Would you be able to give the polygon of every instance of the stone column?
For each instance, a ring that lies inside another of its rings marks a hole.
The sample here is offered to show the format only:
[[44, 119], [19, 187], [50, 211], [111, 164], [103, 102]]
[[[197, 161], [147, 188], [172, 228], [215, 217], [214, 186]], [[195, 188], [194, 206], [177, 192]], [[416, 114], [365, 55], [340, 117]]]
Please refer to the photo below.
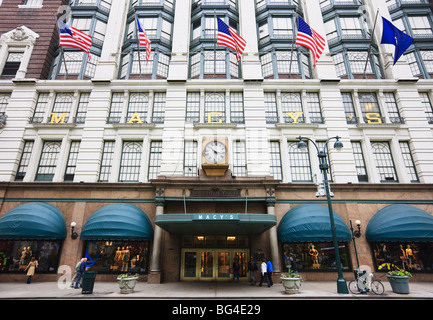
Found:
[[[273, 267], [273, 271], [275, 275], [275, 273], [279, 273], [281, 272], [280, 265], [281, 267], [278, 245], [277, 226], [273, 226], [269, 231], [270, 242], [271, 256], [271, 260]], [[275, 217], [275, 199], [271, 199], [273, 200], [267, 200], [267, 214], [274, 215]]]
[[[162, 230], [159, 226], [155, 225], [154, 232], [153, 246], [152, 253], [151, 266], [150, 273], [148, 277], [148, 283], [161, 283], [161, 265], [160, 267], [161, 258]], [[155, 217], [164, 213], [164, 204], [165, 204], [163, 200], [156, 200], [156, 212]]]

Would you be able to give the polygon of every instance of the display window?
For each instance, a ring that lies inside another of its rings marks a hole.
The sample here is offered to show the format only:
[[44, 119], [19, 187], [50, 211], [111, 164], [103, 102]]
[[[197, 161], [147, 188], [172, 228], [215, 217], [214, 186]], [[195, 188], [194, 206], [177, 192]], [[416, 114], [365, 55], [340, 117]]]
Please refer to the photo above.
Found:
[[24, 272], [31, 258], [35, 257], [38, 262], [38, 273], [56, 273], [58, 268], [60, 256], [61, 240], [48, 241], [42, 240], [2, 240], [0, 243], [0, 273], [9, 273]]
[[[310, 243], [301, 242], [299, 243], [285, 243], [282, 245], [283, 253], [283, 270], [287, 271], [289, 268], [294, 271], [333, 271], [337, 270], [334, 246], [332, 242], [320, 242]], [[348, 247], [346, 243], [339, 243], [339, 253], [343, 271], [351, 271], [351, 266]]]
[[127, 241], [87, 241], [85, 247], [85, 256], [87, 259], [87, 266], [89, 267], [88, 271], [96, 271], [102, 273], [131, 273], [148, 274], [149, 257], [149, 242]]
[[396, 242], [374, 242], [372, 245], [373, 260], [377, 271], [387, 271], [396, 269], [405, 270], [411, 272], [433, 272], [433, 243], [415, 242], [404, 242], [400, 243]]

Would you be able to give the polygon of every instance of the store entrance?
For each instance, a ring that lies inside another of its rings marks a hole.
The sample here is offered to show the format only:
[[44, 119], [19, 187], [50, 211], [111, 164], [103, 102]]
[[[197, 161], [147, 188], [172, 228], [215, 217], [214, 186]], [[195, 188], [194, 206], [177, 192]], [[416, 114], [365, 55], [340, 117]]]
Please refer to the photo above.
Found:
[[233, 279], [233, 274], [229, 272], [233, 265], [233, 262], [237, 260], [240, 265], [240, 271], [239, 273], [240, 281], [247, 279], [247, 269], [249, 253], [249, 249], [210, 249], [193, 248], [189, 249], [181, 249], [181, 264], [180, 277], [181, 281], [229, 281]]

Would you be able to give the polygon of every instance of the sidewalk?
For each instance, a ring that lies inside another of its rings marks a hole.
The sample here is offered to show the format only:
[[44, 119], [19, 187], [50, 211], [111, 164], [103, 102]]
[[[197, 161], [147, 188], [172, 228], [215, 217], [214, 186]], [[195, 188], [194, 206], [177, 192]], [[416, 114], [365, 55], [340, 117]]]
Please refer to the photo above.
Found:
[[410, 294], [393, 294], [389, 282], [383, 282], [386, 292], [380, 296], [370, 293], [365, 295], [341, 294], [337, 293], [336, 282], [303, 281], [299, 293], [295, 294], [285, 294], [283, 284], [274, 284], [271, 288], [265, 287], [252, 286], [248, 283], [195, 282], [191, 283], [183, 282], [152, 284], [145, 282], [138, 282], [135, 288], [135, 292], [130, 294], [120, 294], [117, 282], [95, 282], [92, 294], [82, 294], [82, 289], [74, 289], [55, 282], [34, 282], [28, 285], [23, 280], [23, 283], [17, 282], [0, 283], [0, 300], [13, 299], [68, 299], [75, 300], [80, 299], [84, 300], [89, 299], [174, 299], [178, 300], [213, 299], [223, 299], [227, 300], [238, 299], [258, 300], [267, 299], [277, 300], [296, 299], [424, 299], [433, 299], [433, 283], [427, 282], [410, 282]]

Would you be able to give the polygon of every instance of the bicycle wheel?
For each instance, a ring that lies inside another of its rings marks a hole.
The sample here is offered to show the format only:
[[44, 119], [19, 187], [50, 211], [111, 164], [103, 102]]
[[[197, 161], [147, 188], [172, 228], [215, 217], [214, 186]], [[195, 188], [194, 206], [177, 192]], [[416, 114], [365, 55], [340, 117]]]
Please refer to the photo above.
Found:
[[374, 293], [378, 295], [382, 295], [384, 292], [385, 291], [384, 286], [381, 282], [382, 281], [377, 280], [373, 280], [371, 284], [371, 289]]
[[351, 280], [348, 285], [348, 288], [351, 293], [356, 294], [360, 294], [361, 292], [358, 287], [357, 281], [355, 280]]

